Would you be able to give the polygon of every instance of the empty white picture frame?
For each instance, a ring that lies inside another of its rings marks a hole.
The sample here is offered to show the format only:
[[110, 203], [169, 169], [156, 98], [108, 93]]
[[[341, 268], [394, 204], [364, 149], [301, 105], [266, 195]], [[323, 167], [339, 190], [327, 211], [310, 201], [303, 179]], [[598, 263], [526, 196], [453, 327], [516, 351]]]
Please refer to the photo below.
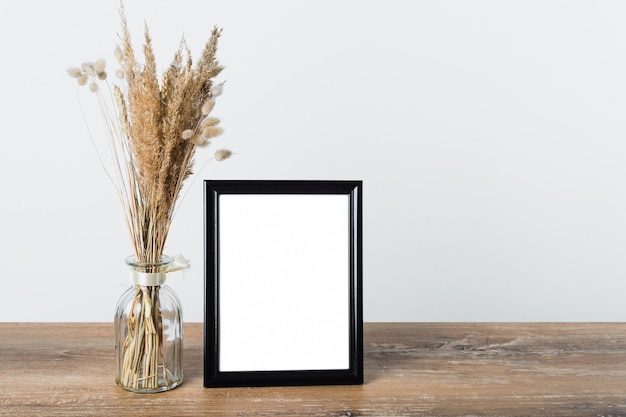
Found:
[[206, 180], [205, 187], [205, 387], [276, 385], [357, 384], [363, 382], [362, 325], [362, 219], [362, 181], [214, 181]]

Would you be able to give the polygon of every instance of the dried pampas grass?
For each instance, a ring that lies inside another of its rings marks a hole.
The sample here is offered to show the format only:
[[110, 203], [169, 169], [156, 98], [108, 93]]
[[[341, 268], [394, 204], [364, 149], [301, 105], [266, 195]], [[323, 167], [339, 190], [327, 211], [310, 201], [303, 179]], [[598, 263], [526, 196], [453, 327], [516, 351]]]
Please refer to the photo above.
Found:
[[[115, 58], [121, 66], [115, 74], [126, 81], [126, 86], [113, 86], [113, 107], [107, 106], [105, 93], [112, 90], [107, 80], [106, 62], [102, 59], [69, 69], [68, 74], [77, 79], [78, 85], [88, 85], [90, 90], [96, 94], [107, 126], [113, 154], [116, 158], [114, 172], [109, 175], [116, 180], [116, 185], [121, 198], [136, 257], [139, 262], [148, 263], [158, 262], [161, 258], [177, 200], [185, 180], [192, 174], [196, 148], [207, 146], [212, 139], [222, 134], [218, 118], [211, 116], [217, 97], [223, 93], [224, 83], [215, 84], [213, 80], [223, 69], [216, 57], [218, 41], [222, 30], [214, 27], [197, 63], [193, 64], [188, 48], [183, 39], [170, 65], [159, 78], [149, 28], [145, 28], [143, 49], [144, 63], [137, 62], [123, 5], [120, 5], [121, 33], [121, 44], [114, 49]], [[108, 85], [104, 91], [100, 86], [100, 82]]]
[[[192, 175], [196, 148], [210, 145], [210, 140], [222, 134], [218, 118], [211, 116], [217, 97], [223, 93], [223, 83], [215, 85], [213, 80], [223, 69], [215, 57], [222, 30], [214, 27], [199, 59], [194, 65], [184, 39], [169, 66], [159, 78], [150, 32], [146, 24], [144, 35], [143, 53], [144, 63], [139, 62], [134, 52], [124, 7], [120, 4], [121, 45], [115, 48], [115, 57], [121, 68], [116, 71], [117, 77], [125, 81], [125, 85], [111, 87], [107, 79], [106, 62], [102, 59], [69, 69], [68, 73], [81, 86], [87, 85], [97, 98], [107, 130], [113, 163], [107, 174], [114, 182], [121, 200], [135, 256], [139, 263], [154, 264], [161, 260], [178, 199], [184, 183]], [[124, 381], [134, 388], [145, 387], [146, 376], [141, 366], [146, 360], [153, 364], [162, 362], [160, 346], [156, 345], [141, 350], [125, 352]], [[155, 323], [159, 322], [160, 313], [151, 308], [150, 297], [158, 296], [158, 287], [138, 287], [135, 301], [143, 314], [152, 315]], [[218, 150], [211, 159], [222, 161], [232, 154], [227, 150]], [[128, 337], [140, 337], [151, 329], [137, 327]], [[135, 344], [127, 340], [126, 346]]]

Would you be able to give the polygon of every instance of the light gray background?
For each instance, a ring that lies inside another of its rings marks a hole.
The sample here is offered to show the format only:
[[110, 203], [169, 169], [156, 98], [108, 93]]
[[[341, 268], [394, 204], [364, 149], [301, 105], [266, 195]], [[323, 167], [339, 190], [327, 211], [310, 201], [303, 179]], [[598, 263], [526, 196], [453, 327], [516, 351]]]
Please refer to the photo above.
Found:
[[[203, 321], [203, 234], [202, 179], [362, 179], [364, 183], [364, 300], [366, 321], [623, 321], [625, 317], [626, 265], [626, 1], [466, 1], [334, 1], [127, 0], [128, 17], [138, 51], [145, 18], [151, 28], [160, 68], [167, 67], [183, 33], [196, 58], [215, 24], [225, 28], [218, 55], [224, 66], [225, 91], [213, 113], [222, 119], [225, 133], [214, 148], [197, 155], [202, 162], [221, 146], [237, 151], [231, 161], [209, 164], [191, 188], [172, 226], [167, 253], [189, 256], [194, 266], [185, 274], [173, 274], [168, 281], [182, 298], [186, 321]], [[128, 281], [123, 260], [131, 251], [115, 193], [99, 166], [79, 110], [76, 85], [64, 71], [85, 61], [106, 57], [110, 73], [115, 71], [113, 52], [119, 29], [116, 1], [40, 0], [5, 0], [0, 3], [0, 107], [2, 111], [0, 165], [2, 196], [0, 203], [0, 321], [111, 321], [115, 303]], [[98, 113], [87, 91], [81, 93], [85, 111], [97, 120]]]

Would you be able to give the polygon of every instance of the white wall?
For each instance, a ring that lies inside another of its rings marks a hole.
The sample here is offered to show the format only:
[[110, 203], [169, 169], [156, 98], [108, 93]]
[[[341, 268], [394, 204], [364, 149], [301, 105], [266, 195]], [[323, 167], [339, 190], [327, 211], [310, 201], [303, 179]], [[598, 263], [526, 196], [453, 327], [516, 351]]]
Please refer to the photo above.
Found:
[[[127, 14], [139, 49], [144, 19], [150, 24], [159, 64], [167, 67], [183, 33], [197, 57], [214, 24], [224, 28], [218, 57], [225, 66], [226, 91], [215, 110], [227, 131], [217, 142], [238, 152], [231, 161], [209, 165], [193, 185], [176, 218], [169, 240], [169, 254], [183, 253], [196, 264], [185, 276], [172, 276], [168, 282], [181, 295], [187, 321], [203, 321], [203, 285], [202, 178], [243, 179], [362, 179], [364, 183], [365, 320], [370, 321], [623, 321], [626, 317], [626, 116], [626, 5], [625, 1], [468, 1], [335, 1], [127, 0]], [[0, 202], [0, 321], [111, 321], [114, 304], [128, 282], [123, 259], [131, 251], [114, 192], [99, 166], [80, 114], [75, 83], [65, 73], [66, 68], [103, 57], [114, 67], [113, 51], [118, 30], [117, 1], [41, 0], [3, 0], [0, 4], [0, 87], [1, 129], [0, 174], [3, 196]], [[83, 106], [91, 113], [90, 95], [82, 93]]]

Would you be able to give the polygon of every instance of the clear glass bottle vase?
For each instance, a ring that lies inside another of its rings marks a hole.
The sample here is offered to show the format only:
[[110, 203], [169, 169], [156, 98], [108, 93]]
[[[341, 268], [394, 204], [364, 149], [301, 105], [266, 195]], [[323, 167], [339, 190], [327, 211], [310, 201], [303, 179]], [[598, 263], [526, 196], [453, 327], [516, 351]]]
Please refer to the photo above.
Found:
[[120, 298], [116, 308], [114, 324], [115, 328], [116, 384], [122, 388], [136, 393], [155, 393], [173, 389], [182, 383], [183, 379], [182, 361], [183, 357], [183, 328], [182, 311], [179, 299], [174, 291], [164, 284], [168, 267], [172, 262], [171, 258], [164, 256], [160, 263], [149, 264], [137, 262], [135, 256], [126, 258], [126, 263], [130, 267], [133, 284]]

